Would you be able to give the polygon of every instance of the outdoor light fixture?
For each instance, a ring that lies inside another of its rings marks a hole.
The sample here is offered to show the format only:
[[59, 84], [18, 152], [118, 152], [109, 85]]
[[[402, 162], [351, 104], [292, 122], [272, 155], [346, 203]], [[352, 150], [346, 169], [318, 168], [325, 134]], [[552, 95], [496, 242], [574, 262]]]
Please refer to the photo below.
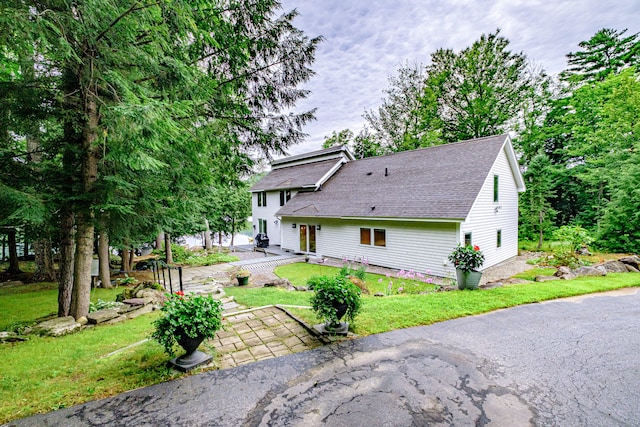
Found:
[[321, 226], [319, 223], [316, 228], [317, 230], [321, 230]]
[[295, 230], [296, 226], [296, 223], [292, 223], [291, 229], [292, 228], [294, 228]]
[[276, 220], [278, 219], [274, 220], [274, 224], [278, 225], [276, 224], [278, 224], [278, 220]]

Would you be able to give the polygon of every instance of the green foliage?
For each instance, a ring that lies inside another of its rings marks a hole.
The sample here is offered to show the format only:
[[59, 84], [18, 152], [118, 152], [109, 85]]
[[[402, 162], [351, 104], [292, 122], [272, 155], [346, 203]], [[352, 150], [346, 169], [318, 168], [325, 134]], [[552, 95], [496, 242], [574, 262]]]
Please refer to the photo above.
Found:
[[626, 29], [620, 31], [610, 28], [603, 28], [595, 33], [589, 40], [580, 42], [579, 46], [583, 50], [567, 54], [568, 63], [571, 67], [561, 74], [563, 78], [574, 82], [593, 81], [602, 81], [611, 73], [616, 73], [625, 67], [632, 65], [636, 66], [640, 65], [640, 42], [638, 38], [638, 33], [625, 37]]
[[588, 247], [594, 240], [588, 231], [579, 225], [570, 226], [566, 225], [559, 228], [553, 232], [553, 238], [565, 243], [568, 251], [575, 252], [582, 247]]
[[171, 251], [174, 262], [179, 264], [184, 262], [186, 259], [192, 255], [191, 251], [183, 246], [176, 244], [171, 243]]
[[105, 301], [101, 299], [98, 299], [97, 302], [90, 302], [89, 307], [89, 311], [90, 313], [104, 309], [116, 308], [124, 304], [120, 303], [122, 302], [112, 301]]
[[346, 277], [352, 275], [363, 281], [365, 280], [366, 273], [367, 267], [369, 263], [367, 258], [362, 257], [358, 257], [353, 260], [346, 259], [348, 258], [343, 258], [342, 262], [342, 266], [339, 273], [341, 276]]
[[318, 317], [330, 324], [338, 324], [340, 320], [337, 315], [337, 305], [345, 304], [347, 308], [345, 316], [352, 322], [362, 308], [362, 301], [361, 290], [344, 276], [338, 275], [333, 277], [325, 276], [310, 278], [307, 285], [314, 290], [314, 294], [311, 298], [311, 305]]
[[456, 54], [452, 49], [438, 49], [431, 57], [431, 65], [426, 68], [427, 74], [425, 93], [437, 107], [437, 114], [441, 127], [442, 139], [447, 142], [452, 142], [504, 133], [507, 124], [516, 117], [521, 110], [530, 83], [529, 78], [525, 71], [527, 66], [526, 57], [521, 53], [513, 53], [508, 50], [509, 40], [501, 36], [499, 28], [495, 33], [483, 35], [469, 47]]
[[192, 338], [200, 337], [213, 338], [222, 325], [222, 303], [211, 296], [193, 295], [185, 296], [179, 292], [168, 296], [167, 300], [162, 307], [162, 316], [153, 323], [155, 329], [151, 336], [163, 346], [168, 355], [174, 355], [174, 348], [182, 334]]
[[620, 171], [618, 179], [611, 185], [612, 193], [611, 200], [604, 214], [597, 244], [607, 250], [640, 254], [640, 164], [635, 163]]
[[335, 146], [344, 145], [348, 145], [352, 144], [354, 136], [353, 132], [348, 129], [344, 129], [337, 133], [333, 131], [330, 137], [325, 136], [324, 141], [321, 148], [329, 148]]
[[218, 252], [208, 253], [203, 251], [193, 253], [186, 258], [182, 263], [183, 265], [192, 266], [205, 266], [232, 262], [240, 260], [237, 256], [222, 252]]
[[484, 262], [484, 255], [478, 246], [470, 246], [472, 245], [464, 246], [459, 244], [448, 257], [449, 261], [452, 262], [456, 269], [459, 269], [465, 272], [474, 271], [481, 267]]
[[[302, 127], [313, 118], [313, 111], [294, 112], [296, 103], [308, 93], [299, 87], [313, 74], [310, 66], [321, 37], [309, 38], [292, 24], [296, 11], [278, 15], [280, 4], [271, 0], [248, 2], [233, 0], [208, 7], [197, 1], [171, 2], [161, 1], [135, 8], [126, 2], [90, 0], [76, 3], [62, 2], [57, 5], [31, 0], [4, 2], [0, 19], [0, 72], [2, 81], [0, 119], [0, 193], [10, 197], [11, 202], [0, 205], [0, 223], [17, 216], [48, 227], [46, 231], [52, 235], [60, 223], [59, 212], [75, 214], [78, 253], [88, 258], [97, 215], [115, 244], [122, 247], [150, 240], [160, 229], [176, 235], [203, 228], [204, 218], [210, 215], [207, 196], [227, 186], [228, 178], [236, 179], [250, 172], [254, 159], [247, 153], [278, 154], [304, 138]], [[75, 286], [74, 307], [88, 307], [87, 287]], [[75, 277], [86, 276], [86, 271], [74, 271]]]
[[387, 97], [383, 99], [383, 103], [378, 109], [365, 112], [363, 116], [372, 133], [366, 128], [354, 142], [354, 150], [357, 158], [363, 158], [378, 154], [402, 151], [440, 144], [440, 129], [430, 123], [436, 121], [433, 103], [424, 101], [428, 98], [424, 95], [425, 85], [425, 67], [420, 64], [411, 64], [407, 63], [400, 67], [396, 76], [389, 77], [389, 88], [384, 90]]
[[121, 286], [135, 285], [139, 282], [138, 281], [135, 277], [132, 277], [128, 276], [125, 272], [125, 277], [123, 278], [118, 278], [116, 279], [116, 283]]
[[553, 221], [557, 212], [552, 207], [550, 200], [555, 194], [554, 188], [554, 178], [555, 172], [547, 156], [543, 153], [539, 153], [532, 158], [525, 173], [523, 175], [527, 189], [525, 193], [520, 195], [520, 200], [519, 233], [521, 238], [538, 240], [538, 250], [542, 247], [543, 239], [546, 233], [550, 232], [553, 227]]

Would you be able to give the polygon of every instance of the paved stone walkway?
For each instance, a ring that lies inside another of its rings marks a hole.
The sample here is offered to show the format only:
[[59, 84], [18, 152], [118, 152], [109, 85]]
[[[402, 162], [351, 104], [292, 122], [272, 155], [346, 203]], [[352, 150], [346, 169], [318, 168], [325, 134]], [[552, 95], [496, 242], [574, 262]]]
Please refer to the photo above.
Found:
[[226, 315], [225, 329], [217, 333], [213, 343], [217, 353], [216, 362], [221, 370], [257, 361], [299, 352], [322, 346], [322, 342], [305, 327], [281, 308], [270, 306], [237, 312]]

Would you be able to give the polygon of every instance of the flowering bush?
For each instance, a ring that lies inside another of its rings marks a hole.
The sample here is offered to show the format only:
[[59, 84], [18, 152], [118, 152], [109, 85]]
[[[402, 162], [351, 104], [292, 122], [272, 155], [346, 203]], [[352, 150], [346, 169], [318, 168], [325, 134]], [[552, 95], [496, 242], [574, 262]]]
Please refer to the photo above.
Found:
[[367, 267], [369, 264], [368, 258], [364, 257], [358, 257], [351, 261], [347, 258], [343, 257], [342, 261], [342, 265], [339, 275], [346, 277], [352, 275], [363, 281], [367, 280], [365, 278]]
[[183, 334], [192, 338], [200, 337], [213, 338], [222, 325], [222, 303], [211, 296], [195, 295], [185, 296], [181, 290], [169, 296], [161, 309], [163, 316], [153, 322], [155, 329], [151, 337], [161, 344], [169, 355], [173, 355], [175, 345]]
[[[386, 274], [387, 281], [387, 285], [385, 289], [385, 295], [389, 296], [395, 293], [400, 294], [423, 294], [437, 291], [440, 287], [439, 285], [435, 285], [433, 277], [429, 277], [431, 273], [428, 269], [425, 274], [412, 270], [403, 270], [398, 271], [393, 277], [391, 274]], [[378, 283], [384, 284], [384, 278], [378, 279]]]
[[453, 252], [449, 255], [448, 259], [454, 264], [455, 268], [467, 272], [474, 271], [481, 267], [484, 262], [484, 255], [478, 246], [463, 246], [459, 244]]

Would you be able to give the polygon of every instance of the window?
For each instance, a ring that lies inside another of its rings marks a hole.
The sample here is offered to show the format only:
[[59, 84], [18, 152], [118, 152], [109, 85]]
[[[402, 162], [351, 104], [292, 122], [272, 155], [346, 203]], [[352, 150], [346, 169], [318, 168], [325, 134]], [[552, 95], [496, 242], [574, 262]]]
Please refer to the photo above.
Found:
[[360, 244], [366, 245], [370, 245], [371, 243], [371, 230], [368, 228], [360, 228]]
[[472, 233], [465, 233], [464, 238], [464, 246], [471, 246], [472, 244]]
[[267, 205], [267, 201], [266, 192], [264, 191], [257, 193], [258, 201], [258, 206], [260, 207], [264, 206], [265, 208]]
[[497, 248], [500, 248], [501, 246], [502, 235], [502, 231], [501, 230], [497, 230], [496, 237], [496, 244]]
[[291, 198], [291, 191], [289, 190], [285, 190], [287, 191], [280, 191], [280, 206], [284, 206]]
[[382, 246], [382, 247], [386, 246], [386, 230], [382, 229], [374, 229], [374, 245], [377, 246]]
[[259, 233], [262, 233], [267, 234], [267, 221], [264, 219], [259, 219]]
[[493, 182], [494, 188], [493, 187], [494, 192], [494, 202], [498, 202], [499, 200], [499, 177], [498, 175], [494, 175], [494, 184]]

